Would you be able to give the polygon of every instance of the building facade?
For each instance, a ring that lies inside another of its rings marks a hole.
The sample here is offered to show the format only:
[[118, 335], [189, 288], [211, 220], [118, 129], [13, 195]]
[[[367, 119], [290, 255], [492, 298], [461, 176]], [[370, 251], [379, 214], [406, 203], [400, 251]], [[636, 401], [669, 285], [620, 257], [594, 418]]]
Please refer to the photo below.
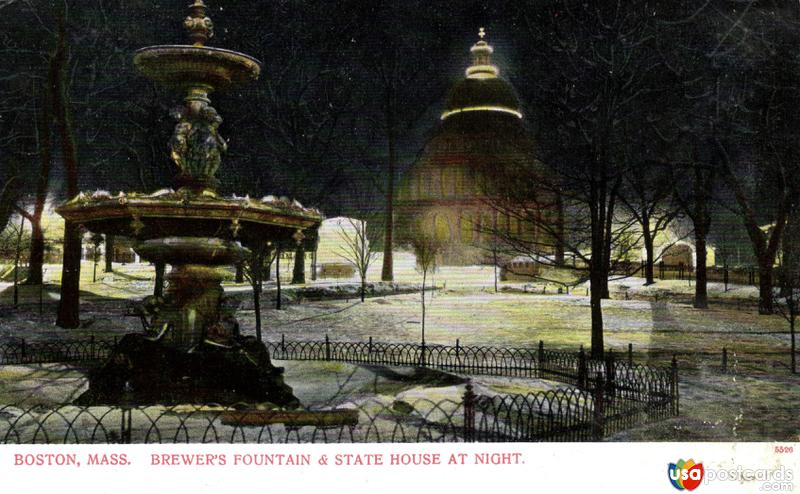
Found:
[[530, 240], [545, 234], [531, 221], [525, 221], [523, 215], [509, 214], [509, 209], [494, 199], [506, 189], [515, 185], [508, 180], [517, 170], [533, 168], [545, 175], [547, 168], [535, 159], [535, 142], [524, 124], [520, 102], [511, 85], [500, 77], [498, 68], [491, 63], [492, 46], [482, 39], [485, 33], [481, 30], [481, 39], [471, 47], [472, 63], [466, 70], [466, 76], [452, 87], [445, 101], [438, 126], [424, 147], [418, 159], [400, 181], [395, 210], [396, 239], [400, 246], [412, 247], [415, 238], [422, 234], [433, 235], [443, 247], [439, 262], [445, 265], [489, 264], [495, 263], [499, 232]]

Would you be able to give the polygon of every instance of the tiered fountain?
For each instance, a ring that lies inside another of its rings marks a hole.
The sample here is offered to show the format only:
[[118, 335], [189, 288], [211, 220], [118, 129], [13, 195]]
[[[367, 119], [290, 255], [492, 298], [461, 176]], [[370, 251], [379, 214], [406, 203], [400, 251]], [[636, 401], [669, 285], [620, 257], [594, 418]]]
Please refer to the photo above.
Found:
[[219, 267], [240, 261], [247, 252], [246, 247], [269, 241], [276, 245], [288, 245], [314, 236], [322, 215], [295, 202], [268, 196], [260, 200], [219, 196], [215, 176], [228, 143], [217, 132], [222, 119], [210, 104], [210, 93], [258, 79], [261, 64], [246, 54], [204, 46], [214, 33], [203, 0], [194, 0], [184, 24], [193, 45], [152, 46], [136, 51], [133, 63], [144, 76], [184, 93], [183, 104], [172, 111], [177, 123], [168, 148], [179, 171], [175, 189], [164, 189], [151, 194], [123, 193], [113, 196], [107, 193], [80, 194], [56, 210], [68, 221], [82, 224], [91, 232], [128, 236], [138, 240], [135, 249], [145, 260], [171, 265], [165, 298], [149, 302], [147, 309], [151, 317], [150, 332], [124, 336], [108, 363], [90, 374], [90, 389], [79, 398], [79, 403], [204, 403], [265, 402], [284, 407], [299, 405], [291, 390], [283, 381], [282, 369], [272, 366], [266, 347], [254, 338], [240, 336], [234, 314], [225, 307]]

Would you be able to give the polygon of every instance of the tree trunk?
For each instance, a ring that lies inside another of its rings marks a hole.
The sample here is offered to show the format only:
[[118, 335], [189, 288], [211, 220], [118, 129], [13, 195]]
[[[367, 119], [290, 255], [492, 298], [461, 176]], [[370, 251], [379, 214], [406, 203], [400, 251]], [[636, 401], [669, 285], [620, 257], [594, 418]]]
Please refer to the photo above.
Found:
[[698, 309], [708, 309], [707, 283], [707, 266], [706, 235], [702, 229], [695, 228], [695, 247], [696, 251], [695, 282], [695, 294], [693, 306]]
[[112, 273], [114, 270], [114, 235], [106, 234], [106, 259], [105, 257], [106, 265], [103, 271], [107, 273]]
[[163, 297], [164, 282], [165, 276], [165, 264], [162, 262], [156, 262], [155, 265], [155, 275], [154, 292], [154, 296], [159, 297]]
[[590, 296], [591, 318], [591, 359], [602, 359], [604, 355], [603, 315], [602, 312], [602, 292], [595, 288], [601, 284], [604, 274], [602, 269], [593, 268], [590, 277], [590, 285], [591, 289]]
[[64, 241], [64, 248], [61, 287], [56, 324], [63, 328], [77, 328], [80, 324], [80, 302], [79, 297], [81, 261], [81, 234], [79, 225], [72, 222], [65, 222]]
[[394, 179], [396, 163], [396, 147], [394, 129], [393, 115], [390, 111], [387, 116], [388, 128], [387, 134], [389, 155], [388, 160], [386, 202], [384, 242], [382, 272], [381, 277], [382, 281], [393, 282], [393, 227]]
[[254, 271], [253, 276], [258, 280], [253, 283], [253, 298], [254, 304], [256, 337], [258, 341], [262, 341], [262, 327], [260, 303], [262, 284], [261, 280], [262, 276], [260, 272], [262, 269], [261, 265], [257, 267], [253, 266]]
[[498, 294], [498, 267], [497, 244], [496, 235], [494, 238], [493, 251], [493, 263], [494, 285], [494, 292]]
[[[601, 265], [598, 269], [602, 272], [598, 278], [599, 296], [603, 299], [610, 299], [609, 283], [608, 279], [611, 272], [611, 228], [610, 222], [606, 233], [602, 241], [602, 250], [599, 252], [602, 260]], [[592, 289], [594, 292], [594, 285]]]
[[244, 281], [244, 266], [243, 262], [240, 262], [235, 265], [235, 283], [243, 283]]
[[[60, 135], [62, 159], [66, 170], [67, 195], [70, 200], [79, 193], [78, 174], [78, 159], [77, 150], [69, 105], [69, 92], [67, 80], [67, 39], [64, 19], [60, 18], [59, 23], [58, 43], [53, 58], [54, 70], [51, 70], [50, 84], [53, 98], [53, 111]], [[79, 296], [81, 259], [81, 236], [79, 225], [66, 221], [65, 226], [63, 250], [64, 250], [60, 299], [56, 324], [64, 328], [77, 328], [80, 324]]]
[[[32, 232], [29, 260], [29, 269], [26, 283], [40, 286], [43, 282], [43, 270], [45, 241], [41, 221], [46, 201], [49, 184], [49, 179], [52, 157], [51, 134], [50, 126], [52, 119], [52, 103], [49, 86], [45, 84], [41, 98], [41, 109], [38, 114], [36, 130], [37, 142], [39, 150], [40, 170], [37, 182], [36, 198], [31, 222]], [[51, 60], [51, 71], [55, 69]]]
[[281, 249], [277, 248], [275, 257], [276, 271], [276, 310], [281, 310], [281, 286], [280, 265]]
[[291, 284], [305, 284], [305, 251], [304, 247], [301, 242], [296, 249], [294, 255], [293, 272]]
[[13, 287], [13, 304], [14, 308], [17, 308], [19, 300], [18, 288], [19, 282], [19, 264], [21, 252], [21, 246], [24, 229], [24, 224], [25, 218], [22, 214], [18, 231], [15, 250], [14, 270]]
[[318, 247], [316, 244], [315, 247], [313, 251], [312, 250], [311, 269], [311, 277], [312, 281], [316, 281], [317, 279], [317, 257]]
[[425, 326], [426, 310], [425, 299], [426, 277], [426, 271], [427, 270], [423, 269], [423, 278], [421, 294], [421, 340], [424, 345], [425, 342]]
[[772, 281], [773, 277], [773, 261], [771, 256], [759, 256], [758, 260], [759, 266], [759, 314], [765, 315], [773, 313], [773, 285]]
[[795, 329], [796, 315], [795, 303], [792, 299], [790, 309], [791, 309], [790, 320], [790, 328], [791, 348], [790, 346], [791, 356], [790, 363], [792, 374], [797, 373], [796, 360], [796, 333]]
[[362, 276], [361, 280], [360, 299], [363, 304], [365, 300], [366, 280], [366, 276]]
[[[608, 274], [606, 267], [607, 263], [602, 253], [605, 245], [604, 226], [598, 222], [593, 221], [592, 230], [592, 257], [590, 263], [590, 298], [591, 320], [591, 359], [602, 359], [604, 354], [604, 345], [602, 305], [604, 290], [607, 290]], [[594, 214], [602, 217], [595, 210]]]
[[31, 222], [32, 232], [29, 259], [29, 269], [26, 284], [35, 285], [39, 285], [43, 283], [44, 243], [44, 233], [41, 224], [41, 213], [37, 219], [34, 212], [34, 221]]
[[93, 246], [92, 261], [93, 259], [93, 270], [92, 283], [96, 283], [96, 278], [97, 266], [99, 262], [99, 244], [95, 243]]
[[651, 285], [655, 283], [654, 278], [654, 245], [653, 236], [647, 230], [643, 235], [646, 254], [645, 267], [645, 285]]
[[564, 209], [563, 198], [559, 192], [557, 199], [557, 217], [555, 247], [555, 265], [560, 267], [564, 266], [565, 260], [564, 235], [564, 224], [565, 220], [564, 215]]

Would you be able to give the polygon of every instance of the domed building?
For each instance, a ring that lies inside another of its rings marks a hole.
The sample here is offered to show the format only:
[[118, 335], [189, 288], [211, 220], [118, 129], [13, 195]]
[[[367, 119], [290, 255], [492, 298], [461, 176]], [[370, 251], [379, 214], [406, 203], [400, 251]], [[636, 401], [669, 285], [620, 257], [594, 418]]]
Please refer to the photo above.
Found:
[[422, 232], [435, 237], [443, 247], [438, 263], [447, 265], [492, 264], [498, 237], [512, 237], [533, 241], [544, 234], [535, 221], [524, 221], [525, 216], [509, 213], [508, 207], [499, 207], [493, 198], [509, 187], [515, 187], [513, 176], [530, 177], [548, 173], [546, 167], [534, 159], [535, 143], [524, 123], [520, 102], [512, 86], [499, 76], [499, 69], [490, 61], [494, 49], [483, 38], [485, 33], [481, 28], [479, 41], [471, 47], [472, 63], [466, 70], [466, 77], [455, 84], [447, 95], [438, 126], [424, 147], [418, 159], [400, 181], [395, 208], [396, 237], [398, 245], [410, 247]]

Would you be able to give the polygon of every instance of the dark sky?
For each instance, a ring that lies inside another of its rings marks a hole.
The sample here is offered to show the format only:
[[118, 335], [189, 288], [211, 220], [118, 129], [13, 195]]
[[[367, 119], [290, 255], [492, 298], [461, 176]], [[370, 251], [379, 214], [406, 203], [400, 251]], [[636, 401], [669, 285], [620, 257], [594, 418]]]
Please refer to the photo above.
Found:
[[[220, 131], [232, 144], [220, 174], [223, 192], [291, 195], [332, 215], [345, 212], [355, 191], [370, 197], [379, 208], [387, 153], [384, 102], [387, 94], [378, 68], [398, 53], [393, 87], [398, 119], [397, 134], [400, 172], [411, 164], [425, 140], [436, 128], [443, 97], [469, 63], [469, 48], [477, 39], [477, 29], [484, 26], [495, 49], [494, 60], [504, 77], [512, 81], [522, 98], [528, 122], [533, 130], [557, 126], [559, 121], [539, 111], [535, 91], [553, 72], [543, 61], [541, 40], [533, 39], [537, 25], [526, 24], [525, 13], [554, 5], [582, 3], [552, 0], [532, 1], [402, 1], [362, 0], [324, 1], [274, 0], [265, 1], [207, 0], [217, 33], [210, 45], [246, 52], [263, 61], [262, 77], [257, 83], [212, 97], [225, 121]], [[34, 178], [37, 165], [33, 124], [37, 101], [34, 96], [46, 77], [48, 52], [54, 47], [57, 19], [64, 6], [70, 45], [70, 93], [84, 189], [151, 190], [170, 185], [175, 166], [168, 159], [166, 144], [174, 124], [167, 113], [181, 98], [178, 94], [145, 81], [132, 67], [132, 52], [144, 45], [186, 43], [181, 26], [188, 0], [0, 1], [0, 167], [9, 168], [9, 156], [16, 156]], [[729, 48], [733, 70], [742, 58], [764, 49], [757, 37], [741, 35], [749, 27], [782, 25], [789, 10], [785, 4], [753, 3], [747, 17], [736, 17], [746, 2], [718, 0], [709, 3], [708, 15], [720, 22], [706, 24], [708, 42]], [[635, 4], [663, 12], [691, 2], [639, 2]], [[56, 151], [52, 190], [63, 195], [62, 171]], [[677, 62], [690, 69], [699, 62], [686, 58]]]

